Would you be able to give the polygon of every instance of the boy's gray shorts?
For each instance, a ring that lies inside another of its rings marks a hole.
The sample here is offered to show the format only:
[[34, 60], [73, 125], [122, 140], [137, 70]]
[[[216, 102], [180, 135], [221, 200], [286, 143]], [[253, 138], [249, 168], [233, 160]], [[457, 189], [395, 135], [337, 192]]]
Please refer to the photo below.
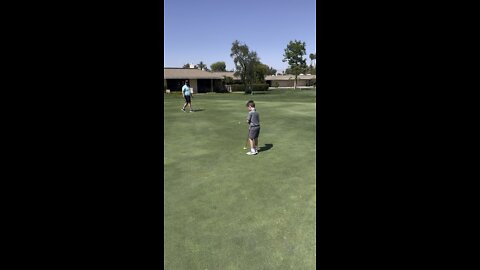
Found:
[[249, 138], [251, 139], [255, 139], [259, 137], [260, 130], [260, 126], [256, 126], [258, 127], [250, 127], [249, 130]]

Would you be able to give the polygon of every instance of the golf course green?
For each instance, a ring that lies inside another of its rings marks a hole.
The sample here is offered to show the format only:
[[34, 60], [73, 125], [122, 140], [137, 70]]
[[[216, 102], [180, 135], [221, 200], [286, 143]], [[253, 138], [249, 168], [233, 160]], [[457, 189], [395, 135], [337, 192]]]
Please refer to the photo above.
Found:
[[[182, 270], [285, 269], [315, 269], [316, 263], [316, 89], [274, 89], [264, 94], [246, 95], [242, 93], [211, 93], [194, 95], [192, 102], [194, 113], [180, 111], [184, 101], [179, 91], [164, 95], [164, 268], [168, 270]], [[244, 103], [253, 98], [260, 116], [261, 129], [259, 140], [260, 152], [250, 157], [243, 148], [246, 142], [248, 127], [245, 121], [248, 111]]]

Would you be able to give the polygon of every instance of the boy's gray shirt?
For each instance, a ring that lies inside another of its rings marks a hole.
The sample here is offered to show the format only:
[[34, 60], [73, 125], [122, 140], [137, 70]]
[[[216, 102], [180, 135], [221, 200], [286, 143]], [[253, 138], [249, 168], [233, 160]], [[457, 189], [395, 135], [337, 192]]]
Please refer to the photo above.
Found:
[[253, 110], [249, 112], [247, 118], [247, 122], [248, 122], [250, 127], [255, 127], [260, 126], [259, 114], [258, 113], [256, 110]]

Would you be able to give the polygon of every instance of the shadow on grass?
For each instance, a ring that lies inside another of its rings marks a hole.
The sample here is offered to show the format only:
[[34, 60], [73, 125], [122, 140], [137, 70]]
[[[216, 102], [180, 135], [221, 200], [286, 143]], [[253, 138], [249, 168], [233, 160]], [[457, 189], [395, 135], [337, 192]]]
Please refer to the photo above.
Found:
[[197, 112], [204, 111], [204, 109], [192, 109], [193, 112]]
[[260, 152], [262, 152], [270, 150], [272, 147], [273, 149], [273, 144], [265, 144], [264, 146], [260, 147]]

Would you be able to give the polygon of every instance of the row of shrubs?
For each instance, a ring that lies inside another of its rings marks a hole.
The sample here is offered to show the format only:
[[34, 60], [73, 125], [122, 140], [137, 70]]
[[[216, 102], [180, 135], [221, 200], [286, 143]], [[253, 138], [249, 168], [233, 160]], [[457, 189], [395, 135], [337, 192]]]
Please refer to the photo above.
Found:
[[[251, 94], [252, 90], [255, 92], [260, 91], [266, 91], [269, 89], [269, 85], [267, 84], [252, 84], [250, 89], [245, 89], [245, 85], [243, 84], [232, 84], [231, 87], [232, 92], [241, 92], [245, 91], [246, 94]], [[222, 87], [219, 89], [215, 89], [215, 92], [220, 93], [224, 93], [228, 92], [226, 87]], [[164, 92], [166, 92], [167, 88], [166, 84], [165, 86], [164, 84]]]
[[256, 92], [259, 91], [266, 91], [269, 89], [269, 85], [267, 84], [252, 84], [250, 88], [245, 89], [245, 85], [243, 84], [234, 84], [232, 85], [231, 86], [232, 92], [238, 92], [245, 91], [246, 94], [251, 94], [252, 91]]

